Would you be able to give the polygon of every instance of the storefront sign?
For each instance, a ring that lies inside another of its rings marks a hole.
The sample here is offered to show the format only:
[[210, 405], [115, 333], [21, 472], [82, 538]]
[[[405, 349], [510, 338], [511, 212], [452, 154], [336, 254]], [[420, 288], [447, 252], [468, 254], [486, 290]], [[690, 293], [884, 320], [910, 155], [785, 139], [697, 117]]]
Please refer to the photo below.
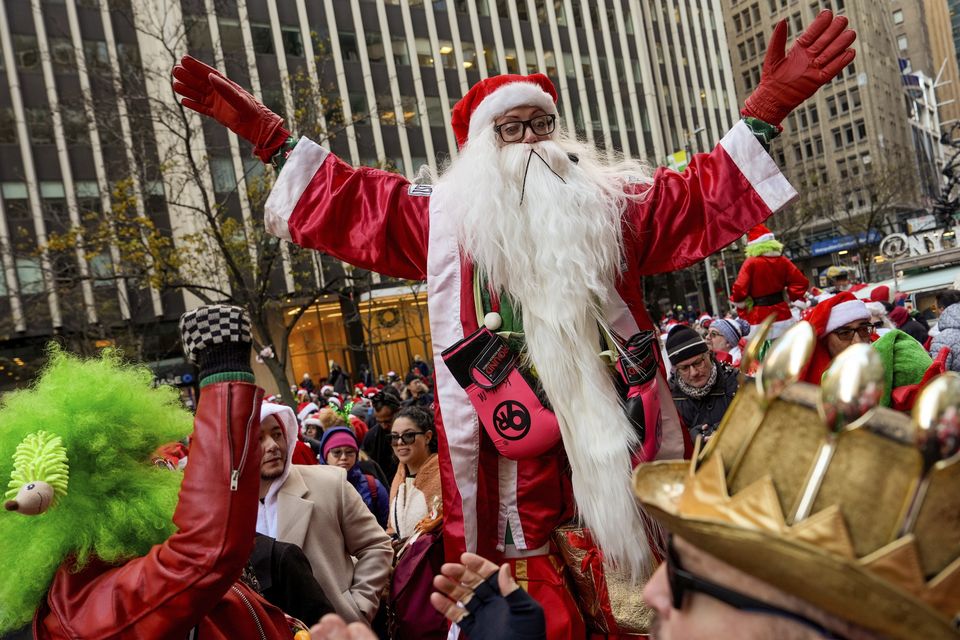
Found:
[[886, 236], [880, 243], [880, 250], [883, 256], [889, 260], [894, 260], [908, 256], [913, 257], [926, 255], [958, 247], [957, 239], [960, 234], [960, 224], [951, 230], [945, 229], [939, 229], [922, 233], [908, 235], [901, 233], [897, 233]]
[[856, 247], [860, 244], [872, 244], [877, 242], [880, 238], [879, 232], [872, 230], [868, 233], [862, 232], [856, 236], [850, 235], [836, 237], [825, 240], [813, 242], [809, 253], [813, 256], [825, 255], [846, 249], [851, 249]]

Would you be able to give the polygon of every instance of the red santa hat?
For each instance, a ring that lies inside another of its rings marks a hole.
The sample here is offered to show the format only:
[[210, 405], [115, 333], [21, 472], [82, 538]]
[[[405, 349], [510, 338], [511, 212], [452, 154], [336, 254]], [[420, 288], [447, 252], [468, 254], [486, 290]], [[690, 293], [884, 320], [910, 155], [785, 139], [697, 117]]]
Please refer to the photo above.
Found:
[[496, 118], [513, 108], [523, 106], [539, 107], [549, 114], [557, 115], [557, 93], [553, 84], [546, 75], [537, 73], [525, 76], [512, 74], [507, 74], [486, 78], [477, 83], [455, 105], [452, 112], [451, 123], [457, 142], [458, 148], [463, 148], [471, 136], [484, 127], [492, 125]]
[[849, 291], [843, 291], [821, 302], [816, 306], [810, 316], [809, 320], [814, 327], [818, 338], [822, 337], [845, 325], [858, 320], [869, 320], [870, 315], [864, 302], [856, 297]]
[[890, 288], [886, 285], [881, 285], [874, 288], [871, 292], [869, 297], [872, 302], [890, 302]]
[[824, 338], [835, 330], [845, 325], [858, 320], [870, 320], [870, 314], [864, 302], [858, 299], [851, 292], [843, 291], [820, 302], [815, 306], [807, 319], [814, 327], [818, 339], [803, 379], [810, 383], [818, 385], [831, 360]]
[[748, 246], [755, 245], [768, 241], [775, 240], [775, 235], [764, 224], [759, 224], [750, 229], [747, 235], [748, 242]]

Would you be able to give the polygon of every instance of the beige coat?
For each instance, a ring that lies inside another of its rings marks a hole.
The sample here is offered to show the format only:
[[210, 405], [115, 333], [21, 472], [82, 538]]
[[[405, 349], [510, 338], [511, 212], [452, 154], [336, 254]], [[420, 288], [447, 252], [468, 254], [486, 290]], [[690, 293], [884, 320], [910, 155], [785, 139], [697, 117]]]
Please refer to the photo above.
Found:
[[377, 522], [354, 487], [347, 480], [345, 471], [337, 467], [322, 465], [292, 465], [289, 474], [277, 494], [277, 539], [300, 546], [309, 560], [315, 577], [338, 614], [348, 621], [371, 621], [377, 611], [381, 593], [388, 581], [393, 555], [390, 539]]

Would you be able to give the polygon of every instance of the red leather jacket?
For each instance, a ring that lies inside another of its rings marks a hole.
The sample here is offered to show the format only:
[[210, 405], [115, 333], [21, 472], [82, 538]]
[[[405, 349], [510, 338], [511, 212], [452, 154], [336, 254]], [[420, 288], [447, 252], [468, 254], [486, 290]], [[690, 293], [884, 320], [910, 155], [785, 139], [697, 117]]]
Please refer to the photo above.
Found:
[[145, 555], [118, 566], [94, 561], [77, 574], [70, 571], [68, 561], [57, 571], [45, 602], [34, 617], [33, 634], [38, 639], [108, 638], [153, 639], [185, 639], [196, 626], [199, 639], [289, 639], [293, 636], [285, 615], [237, 580], [253, 549], [259, 485], [259, 417], [262, 391], [254, 385], [240, 382], [223, 382], [204, 387], [197, 412], [189, 458], [173, 520], [179, 531]]

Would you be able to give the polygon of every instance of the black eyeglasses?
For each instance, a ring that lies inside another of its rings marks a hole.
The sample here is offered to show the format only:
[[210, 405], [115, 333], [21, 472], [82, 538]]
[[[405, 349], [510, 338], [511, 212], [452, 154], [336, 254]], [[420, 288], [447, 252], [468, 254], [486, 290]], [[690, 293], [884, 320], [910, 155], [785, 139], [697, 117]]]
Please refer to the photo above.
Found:
[[682, 374], [685, 374], [694, 368], [699, 369], [703, 367], [710, 362], [710, 356], [706, 353], [704, 353], [695, 361], [688, 364], [682, 364], [675, 367], [678, 372]]
[[508, 143], [518, 142], [522, 140], [528, 127], [538, 136], [548, 135], [555, 130], [556, 118], [553, 114], [540, 116], [524, 121], [511, 121], [495, 126], [495, 130], [503, 142]]
[[875, 329], [875, 324], [866, 324], [856, 327], [841, 328], [834, 331], [833, 333], [836, 337], [845, 342], [852, 340], [854, 334], [856, 333], [862, 340], [869, 340]]
[[789, 619], [808, 627], [827, 639], [844, 640], [842, 636], [836, 635], [818, 623], [797, 613], [774, 606], [707, 580], [684, 570], [677, 555], [671, 535], [668, 542], [666, 563], [668, 580], [672, 596], [673, 609], [682, 610], [685, 596], [688, 592], [698, 592], [711, 597], [741, 611], [775, 616]]
[[390, 434], [390, 441], [392, 445], [395, 445], [402, 441], [405, 444], [409, 445], [414, 443], [418, 435], [425, 435], [425, 432], [419, 431], [409, 431], [402, 434]]

